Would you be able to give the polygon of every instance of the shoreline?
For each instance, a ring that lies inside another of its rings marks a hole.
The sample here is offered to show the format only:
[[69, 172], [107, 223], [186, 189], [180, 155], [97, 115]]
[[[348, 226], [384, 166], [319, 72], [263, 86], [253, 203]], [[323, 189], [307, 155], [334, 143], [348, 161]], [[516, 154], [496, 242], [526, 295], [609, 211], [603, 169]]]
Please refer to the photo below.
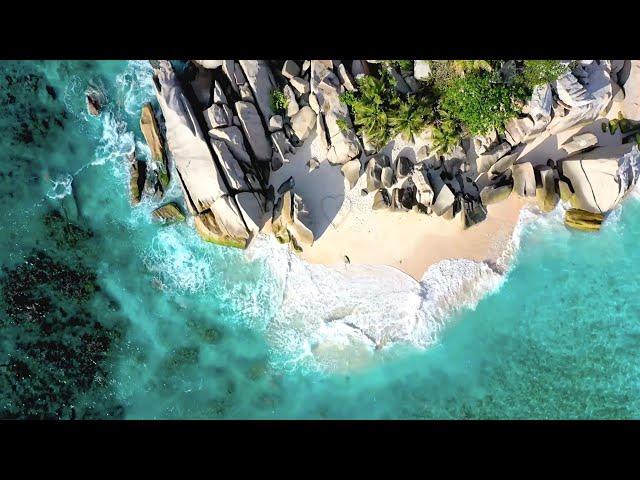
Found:
[[[521, 209], [530, 204], [529, 200], [513, 196], [503, 202], [488, 206], [489, 213], [485, 221], [464, 231], [456, 222], [433, 216], [426, 216], [413, 212], [396, 213], [374, 212], [368, 218], [366, 227], [362, 229], [355, 216], [348, 215], [337, 227], [327, 229], [325, 234], [299, 256], [309, 263], [333, 266], [346, 264], [345, 255], [349, 258], [351, 264], [362, 265], [384, 265], [396, 268], [419, 282], [430, 267], [444, 260], [464, 259], [498, 265], [503, 254], [510, 244], [512, 236], [520, 217]], [[407, 232], [411, 232], [411, 237], [406, 236]]]

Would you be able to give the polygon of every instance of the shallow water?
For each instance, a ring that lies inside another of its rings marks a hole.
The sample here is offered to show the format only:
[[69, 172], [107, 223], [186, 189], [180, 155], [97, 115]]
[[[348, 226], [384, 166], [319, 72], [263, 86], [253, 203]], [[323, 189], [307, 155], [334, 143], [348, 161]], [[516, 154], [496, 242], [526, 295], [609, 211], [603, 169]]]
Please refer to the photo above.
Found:
[[[639, 416], [640, 304], [636, 269], [640, 228], [640, 201], [631, 197], [597, 235], [566, 231], [557, 212], [536, 218], [523, 227], [516, 262], [501, 287], [472, 307], [444, 316], [433, 297], [471, 288], [453, 281], [463, 264], [443, 266], [420, 285], [397, 286], [391, 295], [384, 281], [351, 286], [335, 272], [306, 266], [271, 244], [263, 244], [251, 255], [201, 242], [189, 224], [162, 226], [149, 221], [155, 203], [147, 199], [136, 207], [129, 206], [126, 154], [134, 148], [143, 160], [149, 153], [137, 124], [141, 104], [154, 98], [147, 62], [3, 62], [0, 185], [5, 217], [0, 224], [0, 253], [4, 272], [2, 326], [0, 349], [0, 417], [115, 418], [635, 418]], [[377, 316], [385, 321], [378, 335], [390, 342], [375, 353], [371, 342], [342, 323], [326, 323], [327, 318], [348, 318], [360, 326]], [[105, 90], [109, 105], [98, 119], [86, 114], [83, 92], [90, 82]], [[73, 218], [72, 196], [76, 199], [82, 233], [65, 229], [66, 221], [45, 221], [46, 212], [56, 211]], [[38, 309], [14, 312], [16, 277]], [[486, 271], [477, 281], [491, 289], [501, 281]], [[34, 250], [46, 252], [54, 261], [31, 258]], [[180, 189], [173, 183], [167, 198], [180, 200]], [[325, 368], [346, 359], [351, 368]], [[34, 268], [15, 270], [30, 258]], [[411, 341], [411, 345], [393, 345], [398, 338]], [[36, 275], [37, 268], [47, 266], [48, 275]]]

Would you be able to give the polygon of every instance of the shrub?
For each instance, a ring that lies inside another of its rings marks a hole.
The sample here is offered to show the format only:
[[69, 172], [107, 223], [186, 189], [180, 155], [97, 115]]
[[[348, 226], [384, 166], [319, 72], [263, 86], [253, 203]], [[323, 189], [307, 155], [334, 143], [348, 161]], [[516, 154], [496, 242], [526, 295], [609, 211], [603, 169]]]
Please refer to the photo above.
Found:
[[513, 89], [501, 83], [499, 74], [493, 73], [473, 73], [452, 80], [443, 93], [440, 106], [441, 110], [447, 114], [450, 119], [461, 124], [473, 135], [482, 135], [487, 133], [490, 129], [495, 128], [502, 130], [506, 121], [518, 115], [519, 109], [513, 99]]
[[288, 105], [288, 100], [282, 91], [278, 89], [273, 89], [271, 92], [270, 98], [272, 110], [277, 113], [280, 113], [285, 111]]
[[538, 85], [553, 82], [561, 75], [565, 73], [569, 70], [567, 66], [562, 64], [557, 60], [524, 60], [523, 78], [525, 83], [528, 87], [533, 88]]

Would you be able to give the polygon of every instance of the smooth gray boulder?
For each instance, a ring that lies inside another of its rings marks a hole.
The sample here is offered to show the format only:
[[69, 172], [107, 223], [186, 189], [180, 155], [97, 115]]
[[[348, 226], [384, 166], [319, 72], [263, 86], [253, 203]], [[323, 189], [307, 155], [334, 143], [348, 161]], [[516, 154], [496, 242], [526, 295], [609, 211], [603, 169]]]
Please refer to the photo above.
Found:
[[498, 160], [490, 167], [488, 171], [488, 175], [489, 179], [493, 179], [499, 176], [505, 172], [510, 170], [519, 157], [521, 152], [519, 151], [517, 152], [506, 155]]
[[408, 157], [402, 156], [398, 156], [396, 161], [395, 172], [396, 176], [400, 179], [404, 178], [412, 174], [414, 168], [414, 164]]
[[513, 165], [512, 170], [513, 181], [514, 183], [513, 189], [515, 193], [522, 197], [528, 197], [535, 196], [536, 192], [536, 184], [534, 171], [531, 163], [527, 162], [525, 163]]
[[429, 61], [425, 60], [414, 60], [414, 76], [416, 80], [423, 81], [428, 81], [431, 76], [431, 69]]
[[209, 128], [209, 129], [223, 127], [227, 126], [232, 124], [233, 114], [229, 107], [225, 104], [220, 105], [215, 103], [203, 112], [205, 120]]
[[630, 154], [635, 156], [636, 166], [639, 154], [636, 147], [635, 154], [632, 153], [633, 145], [625, 144], [620, 146], [597, 148], [587, 153], [578, 154], [560, 162], [563, 175], [569, 179], [575, 193], [570, 200], [572, 207], [595, 213], [605, 213], [616, 207], [630, 186], [628, 182], [624, 182], [620, 174], [620, 168], [623, 158]]
[[271, 160], [272, 152], [272, 147], [267, 137], [259, 114], [255, 106], [251, 102], [238, 101], [235, 105], [243, 130], [257, 160], [267, 162]]
[[345, 163], [341, 168], [341, 172], [347, 181], [349, 185], [349, 190], [353, 189], [357, 182], [360, 176], [361, 164], [359, 159], [355, 159]]
[[300, 75], [301, 71], [300, 66], [292, 60], [286, 60], [282, 68], [281, 72], [284, 77], [291, 79]]
[[480, 199], [484, 205], [488, 205], [500, 202], [507, 199], [510, 195], [513, 189], [513, 185], [511, 183], [499, 186], [492, 185], [488, 185], [483, 188], [480, 193]]
[[197, 64], [206, 69], [214, 69], [219, 67], [223, 65], [224, 60], [193, 60], [193, 62]]
[[416, 168], [411, 177], [416, 187], [416, 199], [418, 203], [429, 207], [433, 203], [434, 193], [433, 189], [431, 185], [427, 171], [423, 168]]
[[344, 87], [347, 91], [353, 92], [357, 90], [355, 83], [350, 73], [345, 68], [344, 64], [340, 64], [337, 71], [339, 79]]
[[316, 113], [308, 106], [303, 106], [291, 119], [291, 127], [299, 140], [304, 141], [308, 137], [315, 127], [316, 119]]
[[443, 184], [443, 185], [439, 192], [438, 192], [432, 207], [435, 214], [441, 216], [450, 208], [453, 206], [455, 199], [454, 193], [447, 184]]
[[507, 154], [512, 148], [510, 143], [505, 141], [495, 147], [491, 150], [477, 157], [476, 161], [477, 171], [479, 173], [485, 172], [489, 170], [496, 162]]
[[211, 139], [211, 143], [217, 156], [223, 172], [227, 180], [227, 184], [233, 189], [240, 190], [246, 190], [250, 189], [250, 185], [246, 181], [244, 173], [238, 161], [224, 141], [215, 139]]
[[227, 104], [227, 100], [225, 95], [219, 83], [220, 82], [214, 81], [214, 90], [213, 99], [214, 103], [221, 105], [222, 104]]
[[299, 106], [294, 92], [290, 85], [286, 85], [283, 89], [283, 94], [285, 97], [287, 102], [286, 113], [287, 117], [293, 117], [299, 110]]
[[386, 188], [391, 188], [392, 186], [395, 182], [395, 178], [392, 167], [387, 166], [382, 169], [381, 176], [381, 181], [382, 185]]
[[388, 193], [386, 189], [380, 189], [374, 194], [372, 208], [374, 210], [388, 209], [391, 205], [391, 200]]
[[240, 65], [249, 85], [255, 96], [256, 102], [263, 119], [266, 125], [274, 113], [271, 108], [271, 93], [277, 86], [270, 68], [268, 62], [263, 60], [239, 60]]
[[529, 114], [533, 121], [535, 130], [539, 131], [545, 128], [551, 120], [552, 106], [552, 90], [550, 84], [537, 85], [533, 90], [532, 96], [528, 104]]
[[555, 208], [560, 198], [555, 185], [556, 171], [546, 166], [538, 167], [538, 169], [541, 181], [541, 185], [536, 190], [536, 198], [540, 209], [544, 212], [550, 212]]
[[593, 146], [597, 145], [598, 140], [595, 134], [589, 133], [585, 133], [580, 135], [576, 135], [572, 137], [564, 143], [561, 147], [566, 153], [568, 155], [573, 155], [573, 154], [584, 150]]
[[283, 129], [283, 120], [281, 115], [275, 115], [270, 118], [269, 123], [269, 131], [272, 132]]
[[289, 81], [292, 87], [301, 95], [305, 94], [310, 92], [310, 85], [308, 81], [302, 78], [298, 77], [292, 77]]
[[508, 142], [513, 146], [515, 146], [521, 143], [533, 132], [534, 128], [533, 120], [529, 117], [524, 117], [522, 118], [515, 118], [508, 121], [505, 125], [505, 136]]
[[224, 142], [232, 153], [236, 159], [248, 165], [251, 165], [251, 158], [245, 147], [244, 141], [244, 137], [240, 129], [236, 126], [228, 126], [230, 127], [212, 129], [208, 131], [209, 137], [213, 140], [219, 140]]

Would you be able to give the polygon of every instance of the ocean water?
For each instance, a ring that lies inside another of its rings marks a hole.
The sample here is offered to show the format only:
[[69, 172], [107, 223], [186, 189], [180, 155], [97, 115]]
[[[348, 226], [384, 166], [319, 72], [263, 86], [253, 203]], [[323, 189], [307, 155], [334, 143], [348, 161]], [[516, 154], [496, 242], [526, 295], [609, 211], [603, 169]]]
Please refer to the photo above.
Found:
[[[640, 255], [640, 201], [632, 196], [608, 219], [599, 235], [573, 232], [562, 226], [560, 209], [545, 216], [526, 211], [514, 241], [517, 251], [506, 277], [473, 262], [451, 261], [434, 266], [419, 284], [387, 269], [361, 269], [356, 276], [304, 263], [265, 238], [246, 253], [201, 242], [190, 224], [160, 225], [149, 220], [156, 203], [147, 199], [134, 208], [129, 204], [126, 155], [134, 149], [142, 160], [150, 156], [138, 126], [140, 106], [153, 98], [150, 67], [145, 61], [2, 62], [0, 97], [0, 196], [4, 208], [0, 229], [0, 329], [0, 418], [445, 418], [638, 418], [640, 414], [640, 287], [636, 270]], [[108, 104], [99, 118], [87, 115], [83, 93], [89, 84], [104, 91]], [[167, 198], [181, 201], [179, 187], [173, 182]]]

